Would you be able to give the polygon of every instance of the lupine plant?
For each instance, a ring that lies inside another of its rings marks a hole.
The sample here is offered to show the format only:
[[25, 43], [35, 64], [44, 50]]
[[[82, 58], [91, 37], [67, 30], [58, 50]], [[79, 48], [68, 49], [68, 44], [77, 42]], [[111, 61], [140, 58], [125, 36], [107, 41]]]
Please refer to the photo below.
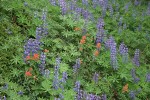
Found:
[[150, 98], [150, 23], [150, 2], [146, 0], [73, 0], [2, 0], [0, 2], [0, 58], [0, 100], [149, 100]]

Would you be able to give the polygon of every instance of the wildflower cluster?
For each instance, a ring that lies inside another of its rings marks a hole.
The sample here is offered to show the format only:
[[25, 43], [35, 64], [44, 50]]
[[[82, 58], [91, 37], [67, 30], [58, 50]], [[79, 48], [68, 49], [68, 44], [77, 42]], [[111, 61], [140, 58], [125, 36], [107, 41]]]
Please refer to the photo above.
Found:
[[[25, 45], [24, 48], [24, 59], [25, 61], [30, 60], [38, 60], [39, 58], [38, 52], [40, 51], [40, 43], [41, 45], [40, 41], [39, 41], [35, 39], [29, 39]], [[33, 57], [32, 58], [32, 56], [33, 56]]]

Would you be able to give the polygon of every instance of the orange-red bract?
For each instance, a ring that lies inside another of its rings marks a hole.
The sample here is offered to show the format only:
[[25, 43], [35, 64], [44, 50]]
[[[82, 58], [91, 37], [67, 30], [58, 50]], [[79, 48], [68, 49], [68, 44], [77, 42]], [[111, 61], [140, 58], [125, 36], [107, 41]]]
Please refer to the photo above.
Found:
[[77, 31], [82, 30], [78, 27], [75, 27], [74, 30]]
[[32, 76], [31, 72], [30, 71], [26, 71], [25, 74], [25, 76], [30, 77], [28, 76]]
[[84, 44], [85, 42], [85, 40], [81, 39], [80, 42], [80, 44]]
[[127, 83], [124, 87], [123, 85], [122, 93], [127, 92], [128, 92], [128, 85]]
[[97, 49], [94, 53], [94, 56], [98, 56], [99, 55], [99, 51]]
[[86, 38], [85, 34], [83, 37], [82, 35], [82, 40], [85, 40]]
[[36, 53], [34, 54], [32, 59], [34, 60], [38, 60], [39, 58], [39, 54]]
[[47, 53], [50, 51], [46, 49], [45, 50], [44, 48], [44, 52]]
[[98, 48], [102, 47], [101, 46], [101, 43], [97, 43], [96, 46]]
[[30, 60], [32, 58], [29, 56], [30, 55], [26, 56], [26, 60]]

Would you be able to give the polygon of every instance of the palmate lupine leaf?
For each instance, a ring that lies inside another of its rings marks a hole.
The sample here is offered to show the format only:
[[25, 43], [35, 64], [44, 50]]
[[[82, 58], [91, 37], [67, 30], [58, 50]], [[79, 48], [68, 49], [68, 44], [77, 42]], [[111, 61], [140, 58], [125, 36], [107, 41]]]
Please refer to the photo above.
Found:
[[60, 72], [62, 73], [63, 72], [67, 72], [67, 71], [69, 67], [69, 65], [65, 63], [61, 63], [60, 66]]
[[10, 47], [8, 43], [4, 43], [1, 47], [1, 49], [6, 50], [7, 51]]
[[40, 84], [42, 85], [42, 89], [47, 92], [51, 90], [52, 84], [49, 80], [45, 80]]
[[13, 64], [21, 64], [22, 62], [22, 58], [19, 56], [12, 56], [14, 57], [10, 60], [12, 63]]
[[[74, 89], [71, 89], [64, 92], [64, 98], [67, 100], [74, 100], [74, 96], [77, 94], [72, 90]], [[68, 94], [69, 94], [69, 95], [68, 96]]]
[[13, 68], [13, 70], [11, 72], [12, 76], [14, 77], [18, 76], [17, 77], [22, 73], [24, 72], [15, 68]]

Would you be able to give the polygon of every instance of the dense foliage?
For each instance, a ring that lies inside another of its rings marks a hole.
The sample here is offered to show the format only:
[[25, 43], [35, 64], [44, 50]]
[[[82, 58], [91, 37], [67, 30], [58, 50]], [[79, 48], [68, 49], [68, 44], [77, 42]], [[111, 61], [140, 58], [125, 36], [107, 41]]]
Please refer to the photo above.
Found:
[[0, 75], [0, 100], [131, 100], [150, 100], [150, 2], [143, 0], [1, 0], [0, 3]]

